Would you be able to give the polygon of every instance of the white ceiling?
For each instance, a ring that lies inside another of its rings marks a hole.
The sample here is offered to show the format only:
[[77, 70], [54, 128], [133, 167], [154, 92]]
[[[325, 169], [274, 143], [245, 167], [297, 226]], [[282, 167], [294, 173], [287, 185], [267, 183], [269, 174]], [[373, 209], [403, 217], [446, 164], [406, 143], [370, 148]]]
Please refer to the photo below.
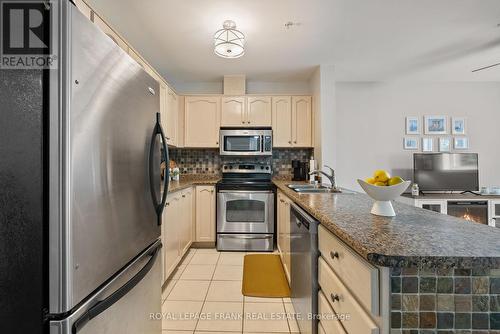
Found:
[[[220, 81], [223, 74], [246, 74], [249, 81], [307, 81], [318, 64], [335, 64], [336, 78], [340, 81], [367, 81], [405, 79], [431, 81], [500, 81], [500, 67], [472, 74], [472, 69], [500, 61], [500, 0], [495, 0], [141, 0], [89, 0], [92, 6], [98, 11], [158, 70], [172, 83]], [[233, 19], [246, 36], [246, 53], [242, 58], [229, 60], [216, 57], [213, 52], [213, 35], [225, 19]], [[289, 20], [302, 24], [287, 31], [283, 25]]]

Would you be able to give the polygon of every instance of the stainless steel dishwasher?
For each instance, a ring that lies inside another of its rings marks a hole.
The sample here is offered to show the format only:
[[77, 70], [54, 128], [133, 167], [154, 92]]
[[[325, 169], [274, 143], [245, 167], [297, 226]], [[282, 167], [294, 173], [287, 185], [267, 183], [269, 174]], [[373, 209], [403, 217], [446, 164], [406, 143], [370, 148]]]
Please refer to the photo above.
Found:
[[318, 276], [318, 239], [317, 234], [318, 222], [298, 206], [292, 203], [290, 207], [290, 236], [291, 258], [291, 297], [293, 305], [297, 314], [299, 329], [302, 334], [317, 334], [317, 322], [316, 318], [317, 310]]

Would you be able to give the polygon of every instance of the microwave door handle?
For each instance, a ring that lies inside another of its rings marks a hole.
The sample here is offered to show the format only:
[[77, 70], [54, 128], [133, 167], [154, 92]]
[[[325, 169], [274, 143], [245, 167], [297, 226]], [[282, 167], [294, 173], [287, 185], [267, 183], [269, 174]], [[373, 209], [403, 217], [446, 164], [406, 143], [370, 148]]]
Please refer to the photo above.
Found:
[[263, 135], [259, 136], [261, 137], [261, 153], [265, 152], [264, 151], [264, 142], [265, 136]]

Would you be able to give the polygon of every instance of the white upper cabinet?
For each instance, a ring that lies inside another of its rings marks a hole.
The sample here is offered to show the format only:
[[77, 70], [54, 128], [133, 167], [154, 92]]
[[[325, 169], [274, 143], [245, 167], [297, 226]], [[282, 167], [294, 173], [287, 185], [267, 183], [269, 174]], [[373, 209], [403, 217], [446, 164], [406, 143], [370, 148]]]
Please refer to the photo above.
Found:
[[220, 110], [221, 98], [212, 96], [185, 96], [185, 116], [184, 120], [185, 124], [185, 131], [184, 135], [185, 139], [184, 144], [185, 147], [201, 147], [206, 148], [215, 147], [213, 148], [219, 147]]
[[166, 97], [166, 113], [167, 119], [166, 130], [167, 143], [173, 146], [177, 146], [178, 143], [177, 128], [178, 121], [179, 99], [178, 95], [172, 90], [168, 87]]
[[223, 97], [222, 100], [221, 123], [221, 126], [244, 126], [246, 123], [246, 112], [245, 97]]
[[221, 126], [255, 127], [260, 127], [271, 126], [272, 122], [272, 114], [271, 97], [255, 97], [222, 97]]
[[292, 147], [292, 123], [291, 100], [291, 96], [278, 96], [272, 98], [272, 118], [273, 140], [273, 147]]
[[247, 97], [246, 110], [246, 119], [247, 125], [254, 127], [257, 126], [272, 126], [272, 112], [271, 97]]
[[273, 144], [274, 147], [312, 147], [312, 119], [311, 96], [276, 96], [272, 98], [272, 114]]
[[298, 147], [312, 147], [312, 117], [311, 96], [292, 96], [292, 136], [293, 146]]

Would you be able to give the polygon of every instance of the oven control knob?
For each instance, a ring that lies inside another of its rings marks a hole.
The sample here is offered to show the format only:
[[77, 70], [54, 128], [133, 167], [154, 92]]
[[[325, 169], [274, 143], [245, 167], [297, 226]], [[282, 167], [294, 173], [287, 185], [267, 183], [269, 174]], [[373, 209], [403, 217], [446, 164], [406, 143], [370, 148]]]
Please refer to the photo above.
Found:
[[229, 167], [226, 165], [222, 168], [227, 169]]
[[269, 166], [266, 166], [266, 170], [269, 170]]
[[262, 171], [264, 168], [264, 166], [261, 166]]
[[233, 169], [233, 166], [229, 166], [229, 169]]

